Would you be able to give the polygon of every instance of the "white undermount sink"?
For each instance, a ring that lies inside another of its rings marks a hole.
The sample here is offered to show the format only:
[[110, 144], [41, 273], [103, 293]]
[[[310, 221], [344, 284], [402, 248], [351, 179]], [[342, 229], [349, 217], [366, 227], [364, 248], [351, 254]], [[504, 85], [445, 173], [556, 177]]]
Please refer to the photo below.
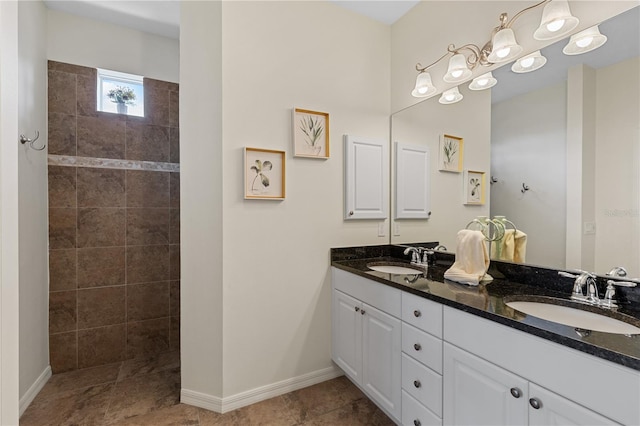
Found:
[[640, 328], [626, 322], [604, 315], [593, 312], [560, 305], [551, 303], [536, 301], [512, 301], [505, 304], [516, 310], [531, 316], [581, 329], [618, 334], [640, 334]]
[[367, 264], [368, 268], [378, 272], [388, 273], [390, 274], [407, 275], [412, 274], [410, 275], [420, 274], [424, 272], [424, 270], [405, 264], [392, 262], [375, 262]]

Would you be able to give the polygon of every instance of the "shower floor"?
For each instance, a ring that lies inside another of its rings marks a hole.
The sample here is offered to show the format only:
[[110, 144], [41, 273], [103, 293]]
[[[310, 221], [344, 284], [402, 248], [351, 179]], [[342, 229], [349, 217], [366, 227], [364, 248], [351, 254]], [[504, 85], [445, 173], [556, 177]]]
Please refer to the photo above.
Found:
[[34, 400], [20, 420], [20, 426], [39, 425], [203, 425], [394, 425], [392, 421], [360, 392], [347, 378], [341, 377], [226, 413], [220, 414], [180, 403], [180, 365], [179, 352], [175, 351], [144, 360], [129, 360], [119, 363], [54, 375]]

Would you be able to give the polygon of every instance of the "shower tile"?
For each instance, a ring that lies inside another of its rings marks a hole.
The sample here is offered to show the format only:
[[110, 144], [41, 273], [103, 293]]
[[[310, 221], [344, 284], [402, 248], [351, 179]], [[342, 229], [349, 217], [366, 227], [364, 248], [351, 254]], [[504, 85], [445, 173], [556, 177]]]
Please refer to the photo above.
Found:
[[51, 112], [68, 114], [72, 115], [76, 115], [76, 75], [71, 73], [49, 70], [48, 73], [48, 111]]
[[72, 248], [76, 247], [76, 208], [49, 208], [49, 249], [57, 249]]
[[98, 247], [121, 246], [125, 244], [125, 208], [86, 208], [82, 209], [78, 209], [78, 248], [91, 247]]
[[179, 92], [175, 91], [169, 91], [169, 125], [173, 127], [179, 127]]
[[170, 329], [170, 350], [180, 350], [180, 317], [172, 316], [170, 322], [171, 320]]
[[144, 245], [169, 244], [170, 219], [170, 210], [167, 208], [129, 208], [127, 211], [127, 245]]
[[49, 337], [49, 342], [50, 362], [53, 374], [55, 374], [78, 369], [77, 344], [77, 331], [58, 334], [51, 334]]
[[98, 117], [78, 116], [77, 121], [77, 156], [104, 158], [110, 158], [123, 159], [125, 152], [125, 121], [116, 115], [110, 114], [100, 114]]
[[57, 71], [87, 76], [95, 75], [97, 71], [93, 68], [71, 64], [49, 60], [48, 63], [48, 70]]
[[127, 354], [128, 358], [133, 358], [162, 352], [169, 351], [170, 317], [164, 318], [132, 322], [128, 322], [127, 345]]
[[170, 286], [170, 315], [173, 317], [179, 317], [180, 313], [180, 281], [171, 281]]
[[77, 133], [76, 116], [72, 115], [48, 112], [48, 153], [58, 155], [68, 155], [75, 156], [77, 151], [76, 137]]
[[84, 368], [122, 361], [124, 360], [126, 349], [126, 325], [123, 324], [109, 326], [78, 331], [78, 368]]
[[170, 211], [170, 227], [169, 236], [170, 234], [169, 242], [172, 244], [180, 244], [180, 209], [176, 208], [172, 208]]
[[180, 154], [179, 150], [180, 140], [180, 132], [179, 128], [175, 127], [170, 127], [170, 157], [169, 161], [172, 163], [180, 163]]
[[149, 123], [164, 126], [170, 126], [169, 117], [169, 88], [165, 84], [154, 82], [149, 79], [144, 79], [145, 105], [145, 115]]
[[53, 292], [49, 294], [49, 333], [58, 333], [72, 331], [76, 331], [77, 315], [77, 291], [71, 291]]
[[81, 75], [77, 75], [77, 114], [83, 116], [97, 116], [97, 71], [91, 68], [92, 74], [87, 76]]
[[61, 250], [49, 250], [49, 281], [50, 291], [75, 290], [77, 286], [76, 261], [76, 249], [65, 249]]
[[137, 284], [127, 286], [127, 317], [128, 321], [138, 321], [166, 317], [170, 316], [170, 301], [169, 282], [158, 282], [160, 283]]
[[169, 245], [156, 245], [154, 246], [131, 246], [127, 247], [127, 283], [130, 284], [150, 282], [169, 281]]
[[121, 285], [125, 283], [125, 246], [119, 247], [97, 248], [86, 248], [77, 250], [78, 268], [78, 288], [86, 288], [108, 286]]
[[180, 173], [170, 173], [170, 206], [173, 208], [180, 208]]
[[170, 280], [180, 280], [180, 245], [170, 245]]
[[165, 172], [145, 171], [138, 171], [126, 170], [127, 188], [127, 207], [169, 207], [169, 173]]
[[76, 207], [76, 169], [72, 167], [53, 166], [49, 165], [48, 168], [48, 199], [50, 208], [61, 207]]
[[84, 329], [124, 323], [126, 320], [125, 303], [125, 286], [84, 289], [78, 291], [78, 330]]
[[125, 203], [125, 170], [120, 170], [97, 168], [86, 168], [78, 167], [77, 197], [78, 207], [124, 207]]
[[126, 159], [161, 162], [168, 162], [170, 149], [169, 140], [169, 128], [155, 125], [150, 125], [131, 122], [127, 122], [126, 135]]

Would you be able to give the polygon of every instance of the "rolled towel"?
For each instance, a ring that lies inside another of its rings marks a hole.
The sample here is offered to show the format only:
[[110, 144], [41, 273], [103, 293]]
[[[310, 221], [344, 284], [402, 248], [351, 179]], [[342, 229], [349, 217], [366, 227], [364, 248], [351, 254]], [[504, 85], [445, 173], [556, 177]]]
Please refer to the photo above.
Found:
[[485, 242], [485, 238], [481, 231], [463, 229], [458, 232], [455, 260], [454, 264], [444, 273], [444, 278], [453, 281], [469, 285], [477, 286], [481, 282], [491, 281], [493, 278], [486, 273], [490, 263], [488, 251]]
[[518, 230], [515, 234], [514, 239], [514, 257], [513, 261], [517, 263], [525, 263], [526, 254], [526, 250], [527, 236], [524, 232]]

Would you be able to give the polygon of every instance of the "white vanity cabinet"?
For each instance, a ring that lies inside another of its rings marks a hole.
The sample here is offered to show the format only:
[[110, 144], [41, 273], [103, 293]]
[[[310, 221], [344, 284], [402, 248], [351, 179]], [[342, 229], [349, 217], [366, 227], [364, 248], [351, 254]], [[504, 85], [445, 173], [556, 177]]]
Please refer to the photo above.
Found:
[[333, 339], [332, 358], [356, 384], [394, 420], [399, 421], [401, 414], [401, 336], [400, 303], [401, 291], [332, 267], [333, 299], [332, 332]]

